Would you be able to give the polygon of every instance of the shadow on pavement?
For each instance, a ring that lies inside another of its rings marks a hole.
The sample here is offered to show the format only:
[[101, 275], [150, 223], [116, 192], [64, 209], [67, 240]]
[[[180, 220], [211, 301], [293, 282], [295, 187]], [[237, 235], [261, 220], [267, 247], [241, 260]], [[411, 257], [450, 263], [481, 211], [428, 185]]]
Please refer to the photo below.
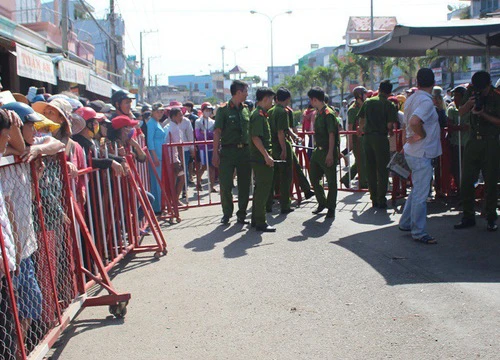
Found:
[[192, 249], [193, 252], [198, 252], [209, 251], [214, 249], [216, 244], [224, 241], [228, 238], [238, 233], [246, 230], [247, 225], [242, 225], [234, 222], [234, 224], [228, 225], [220, 225], [210, 232], [185, 244], [184, 248], [188, 249]]
[[329, 231], [334, 219], [329, 219], [325, 218], [325, 213], [319, 215], [315, 215], [311, 218], [307, 220], [302, 223], [303, 227], [301, 231], [301, 235], [295, 236], [288, 239], [288, 241], [295, 242], [299, 242], [307, 240], [313, 238], [319, 238], [325, 235]]
[[[252, 228], [246, 232], [238, 239], [227, 245], [224, 249], [224, 258], [236, 258], [241, 257], [247, 255], [247, 250], [262, 246], [258, 244], [262, 243], [262, 233], [256, 231]], [[269, 244], [264, 245], [271, 245], [271, 243], [267, 243]]]
[[60, 358], [63, 352], [69, 341], [73, 339], [77, 336], [88, 331], [89, 331], [109, 326], [119, 326], [125, 324], [125, 319], [122, 318], [120, 319], [110, 315], [104, 319], [84, 320], [73, 320], [68, 327], [55, 343], [51, 349], [51, 355], [47, 358], [51, 360], [56, 360]]
[[428, 245], [416, 242], [411, 237], [408, 232], [401, 232], [396, 225], [345, 237], [331, 243], [349, 250], [364, 260], [369, 264], [385, 278], [388, 285], [395, 285], [425, 283], [458, 282], [500, 282], [500, 241], [498, 241], [498, 233], [488, 233], [485, 228], [484, 219], [479, 219], [477, 227], [464, 230], [453, 230], [453, 224], [458, 218], [454, 215], [442, 215], [429, 218], [427, 224], [429, 233], [433, 235], [438, 241], [438, 245]]

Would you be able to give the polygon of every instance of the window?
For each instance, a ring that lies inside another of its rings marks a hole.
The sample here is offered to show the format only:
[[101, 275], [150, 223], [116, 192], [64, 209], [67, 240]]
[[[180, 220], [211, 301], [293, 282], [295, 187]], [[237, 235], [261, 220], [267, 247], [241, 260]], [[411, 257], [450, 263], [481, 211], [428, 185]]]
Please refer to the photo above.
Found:
[[498, 0], [481, 0], [481, 7], [480, 12], [484, 13], [485, 12], [491, 12], [497, 10], [498, 6]]
[[205, 89], [209, 89], [209, 83], [205, 83]]

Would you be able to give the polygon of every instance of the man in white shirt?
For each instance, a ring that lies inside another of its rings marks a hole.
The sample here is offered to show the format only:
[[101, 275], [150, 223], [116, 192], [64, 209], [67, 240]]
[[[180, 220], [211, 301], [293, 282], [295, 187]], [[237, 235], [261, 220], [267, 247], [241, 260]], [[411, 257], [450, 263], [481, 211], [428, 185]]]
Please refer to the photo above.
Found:
[[428, 244], [437, 244], [436, 240], [425, 231], [426, 223], [427, 205], [426, 201], [429, 191], [433, 171], [432, 160], [442, 154], [440, 139], [440, 128], [437, 113], [434, 106], [431, 93], [435, 82], [434, 75], [430, 68], [421, 68], [417, 74], [418, 90], [406, 101], [405, 105], [406, 143], [404, 147], [405, 158], [412, 172], [412, 178], [413, 188], [406, 202], [402, 216], [399, 223], [399, 229], [403, 231], [410, 231], [414, 240]]

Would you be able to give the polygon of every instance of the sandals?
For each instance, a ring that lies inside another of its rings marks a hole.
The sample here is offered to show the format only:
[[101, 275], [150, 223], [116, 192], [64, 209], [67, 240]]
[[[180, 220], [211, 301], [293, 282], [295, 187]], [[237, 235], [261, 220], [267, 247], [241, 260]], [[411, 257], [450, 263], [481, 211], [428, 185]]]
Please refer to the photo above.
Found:
[[420, 238], [416, 239], [414, 239], [415, 241], [420, 242], [426, 244], [437, 244], [437, 240], [435, 240], [435, 238], [429, 235], [425, 235]]

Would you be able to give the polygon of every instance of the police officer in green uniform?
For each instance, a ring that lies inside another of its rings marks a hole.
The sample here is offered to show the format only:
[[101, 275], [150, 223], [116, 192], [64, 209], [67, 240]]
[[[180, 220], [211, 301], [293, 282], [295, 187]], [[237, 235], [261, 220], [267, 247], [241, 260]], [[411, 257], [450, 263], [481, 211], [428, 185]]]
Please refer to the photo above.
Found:
[[[308, 180], [303, 171], [302, 167], [298, 158], [294, 150], [291, 154], [292, 157], [293, 169], [293, 174], [296, 178], [298, 182], [299, 187], [304, 194], [305, 199], [309, 199], [314, 196], [314, 192], [311, 190], [311, 186]], [[287, 132], [287, 137], [291, 144], [301, 142], [302, 140], [296, 133], [293, 114], [293, 110], [289, 105], [285, 109], [287, 113], [288, 117], [289, 128]]]
[[250, 154], [254, 175], [255, 185], [252, 208], [252, 226], [255, 226], [257, 231], [270, 232], [276, 232], [275, 228], [267, 224], [266, 219], [266, 204], [273, 185], [274, 165], [274, 161], [271, 155], [272, 148], [271, 139], [271, 132], [269, 122], [269, 116], [267, 112], [272, 106], [275, 93], [272, 89], [264, 87], [258, 89], [256, 93], [257, 106], [251, 115], [249, 132], [251, 139]]
[[290, 190], [292, 179], [292, 147], [286, 136], [288, 134], [289, 126], [287, 107], [290, 103], [291, 99], [291, 93], [286, 88], [280, 87], [277, 91], [275, 99], [277, 104], [268, 111], [269, 117], [269, 122], [271, 131], [272, 153], [272, 157], [277, 160], [287, 161], [285, 163], [281, 163], [274, 168], [274, 186], [272, 186], [268, 203], [268, 209], [272, 204], [272, 200], [274, 192], [274, 188], [278, 185], [280, 197], [281, 214], [286, 214], [292, 212], [291, 205], [291, 197]]
[[[313, 87], [308, 92], [308, 96], [311, 104], [316, 110], [316, 114], [314, 128], [315, 149], [313, 151], [310, 162], [310, 176], [315, 195], [318, 202], [318, 206], [313, 212], [313, 214], [320, 214], [325, 208], [328, 209], [326, 218], [335, 218], [335, 212], [337, 196], [336, 162], [338, 158], [339, 138], [338, 123], [333, 110], [325, 104], [325, 93], [323, 89], [319, 87]], [[328, 197], [325, 197], [325, 193], [320, 181], [324, 174], [327, 180], [329, 190]]]
[[[470, 120], [471, 112], [462, 116], [459, 115], [459, 109], [462, 103], [463, 97], [467, 91], [466, 87], [459, 85], [452, 90], [453, 101], [447, 108], [449, 139], [451, 147], [451, 153], [452, 157], [451, 162], [451, 166], [452, 174], [454, 178], [456, 186], [459, 188], [461, 183], [460, 166], [460, 160], [463, 159], [464, 149], [466, 144], [470, 138]], [[460, 152], [463, 156], [459, 156]]]
[[358, 135], [364, 132], [363, 139], [363, 143], [369, 192], [373, 207], [383, 209], [387, 209], [387, 204], [386, 195], [388, 187], [388, 179], [389, 173], [387, 167], [390, 160], [390, 150], [388, 138], [388, 131], [392, 137], [393, 124], [397, 122], [398, 110], [388, 99], [392, 91], [392, 84], [389, 80], [385, 80], [380, 83], [378, 96], [372, 97], [366, 100], [359, 111], [358, 115], [360, 123], [358, 130]]
[[[350, 172], [346, 172], [341, 180], [342, 184], [347, 188], [350, 188], [350, 181], [354, 179], [357, 173], [358, 177], [358, 188], [362, 189], [367, 188], [366, 171], [363, 146], [362, 141], [362, 137], [358, 137], [357, 135], [350, 135], [350, 141], [349, 143], [352, 148], [355, 159], [355, 163], [350, 167]], [[361, 85], [353, 89], [353, 94], [355, 101], [349, 108], [347, 114], [349, 131], [356, 131], [359, 125], [358, 120], [358, 113], [366, 98], [367, 89]]]
[[234, 80], [230, 88], [232, 97], [230, 101], [220, 106], [216, 114], [214, 130], [214, 149], [212, 161], [213, 165], [219, 169], [219, 174], [221, 201], [223, 212], [221, 223], [228, 224], [234, 208], [232, 195], [233, 177], [234, 171], [236, 168], [238, 192], [238, 201], [237, 222], [243, 224], [247, 224], [246, 217], [246, 212], [249, 199], [251, 172], [248, 129], [250, 115], [247, 106], [243, 104], [248, 94], [248, 86], [245, 82], [238, 80]]
[[491, 76], [485, 71], [479, 71], [472, 76], [471, 83], [466, 92], [459, 111], [461, 117], [471, 112], [470, 127], [470, 137], [465, 147], [464, 154], [464, 166], [461, 187], [461, 192], [463, 204], [463, 217], [460, 223], [454, 225], [455, 229], [467, 228], [475, 225], [475, 218], [474, 203], [475, 195], [474, 184], [477, 180], [481, 170], [485, 181], [485, 187], [487, 226], [487, 231], [496, 231], [498, 228], [496, 223], [497, 215], [496, 209], [497, 205], [497, 185], [499, 172], [500, 146], [499, 138], [500, 132], [500, 92], [491, 85]]

